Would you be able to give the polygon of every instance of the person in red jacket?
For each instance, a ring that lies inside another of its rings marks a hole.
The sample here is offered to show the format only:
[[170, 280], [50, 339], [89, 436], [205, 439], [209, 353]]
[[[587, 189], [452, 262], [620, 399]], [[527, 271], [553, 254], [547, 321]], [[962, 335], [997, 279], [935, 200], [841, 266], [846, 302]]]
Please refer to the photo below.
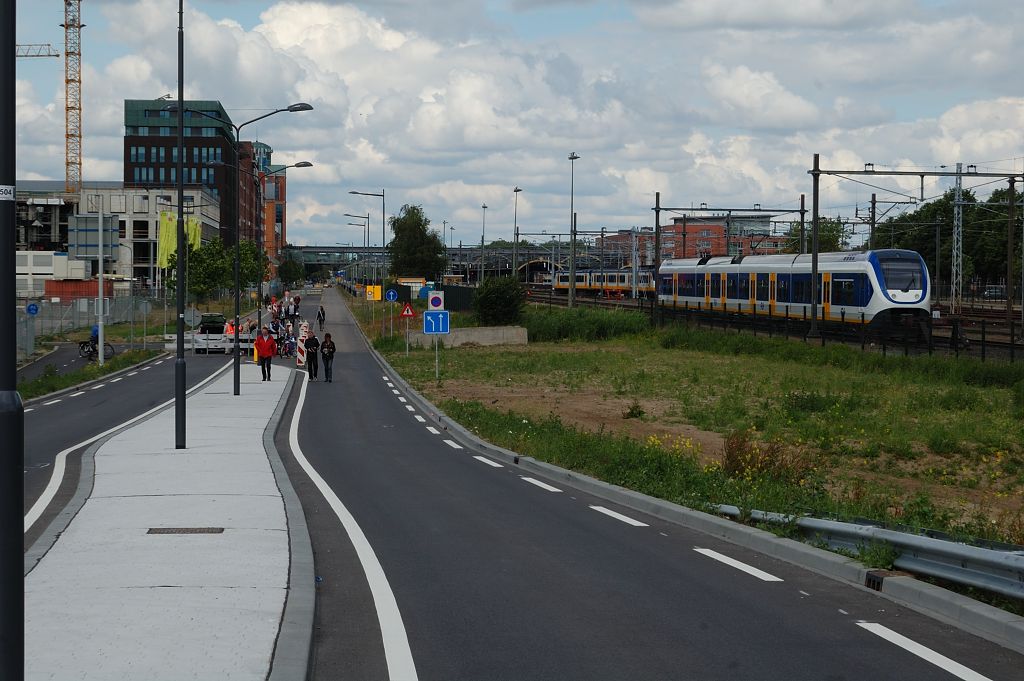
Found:
[[262, 374], [262, 381], [271, 381], [271, 360], [277, 350], [277, 344], [274, 338], [270, 335], [269, 328], [264, 326], [260, 334], [256, 339], [254, 344]]

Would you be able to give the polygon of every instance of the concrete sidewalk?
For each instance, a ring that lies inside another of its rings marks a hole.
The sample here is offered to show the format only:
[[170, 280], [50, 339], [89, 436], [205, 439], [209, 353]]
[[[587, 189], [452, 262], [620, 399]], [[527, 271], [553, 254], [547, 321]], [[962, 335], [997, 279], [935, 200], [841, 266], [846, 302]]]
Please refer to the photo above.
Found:
[[274, 381], [262, 383], [258, 366], [243, 362], [241, 396], [233, 396], [230, 369], [187, 400], [187, 450], [174, 450], [174, 410], [168, 409], [110, 438], [95, 454], [94, 486], [87, 500], [60, 538], [26, 577], [26, 679], [171, 679], [267, 679], [289, 588], [290, 549], [288, 516], [264, 442], [264, 433], [282, 399], [291, 368], [281, 364], [274, 366]]

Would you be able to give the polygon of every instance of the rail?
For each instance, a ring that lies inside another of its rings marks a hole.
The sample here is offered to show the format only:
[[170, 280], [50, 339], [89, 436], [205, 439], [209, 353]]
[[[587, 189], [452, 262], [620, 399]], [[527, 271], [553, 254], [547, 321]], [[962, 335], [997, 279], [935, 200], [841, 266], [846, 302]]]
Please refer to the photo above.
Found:
[[[773, 524], [794, 524], [807, 539], [826, 543], [830, 548], [854, 551], [872, 544], [883, 544], [892, 548], [899, 554], [893, 563], [894, 567], [912, 573], [941, 579], [956, 584], [974, 587], [1016, 599], [1024, 600], [1024, 547], [1014, 550], [997, 550], [872, 526], [806, 517], [799, 517], [755, 510], [748, 513], [751, 520]], [[737, 506], [719, 505], [717, 510], [723, 515], [735, 518], [740, 517], [741, 511]]]

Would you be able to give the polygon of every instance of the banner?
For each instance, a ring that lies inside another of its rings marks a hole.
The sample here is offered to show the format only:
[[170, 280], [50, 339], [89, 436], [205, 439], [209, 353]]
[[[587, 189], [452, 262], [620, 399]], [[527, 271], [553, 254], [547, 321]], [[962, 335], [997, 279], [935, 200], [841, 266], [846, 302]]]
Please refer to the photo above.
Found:
[[[170, 256], [176, 252], [177, 246], [177, 216], [176, 212], [161, 211], [159, 220], [158, 241], [158, 247], [156, 265], [161, 268], [168, 268], [170, 261]], [[186, 240], [190, 248], [194, 250], [200, 246], [202, 233], [199, 219], [193, 216], [186, 216], [185, 223]]]

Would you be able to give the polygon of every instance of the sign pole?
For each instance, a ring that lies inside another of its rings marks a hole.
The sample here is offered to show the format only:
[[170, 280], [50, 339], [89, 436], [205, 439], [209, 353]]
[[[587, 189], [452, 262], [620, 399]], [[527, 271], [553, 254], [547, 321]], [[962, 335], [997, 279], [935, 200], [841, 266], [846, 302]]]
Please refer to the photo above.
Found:
[[436, 335], [434, 336], [435, 354], [435, 380], [439, 380], [439, 349], [438, 339]]
[[405, 336], [406, 344], [406, 357], [410, 356], [409, 355], [409, 320], [406, 316], [406, 332]]

